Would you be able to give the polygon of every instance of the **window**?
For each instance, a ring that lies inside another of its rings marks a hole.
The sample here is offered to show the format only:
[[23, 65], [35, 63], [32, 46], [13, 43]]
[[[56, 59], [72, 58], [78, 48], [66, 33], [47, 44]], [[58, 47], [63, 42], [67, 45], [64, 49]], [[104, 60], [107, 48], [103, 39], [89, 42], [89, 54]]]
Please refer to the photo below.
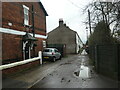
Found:
[[46, 41], [43, 40], [43, 47], [46, 47]]
[[27, 6], [23, 5], [24, 11], [24, 25], [29, 25], [29, 8]]
[[55, 48], [55, 52], [58, 52], [57, 48], [56, 50]]
[[42, 52], [52, 52], [52, 49], [46, 49]]
[[46, 49], [42, 52], [50, 52], [50, 50], [48, 49]]

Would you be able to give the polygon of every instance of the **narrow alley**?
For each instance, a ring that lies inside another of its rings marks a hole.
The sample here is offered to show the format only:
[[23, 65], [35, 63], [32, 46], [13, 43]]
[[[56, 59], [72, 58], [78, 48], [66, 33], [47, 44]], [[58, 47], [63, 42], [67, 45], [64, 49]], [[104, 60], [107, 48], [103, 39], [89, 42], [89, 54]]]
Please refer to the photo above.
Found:
[[83, 51], [81, 55], [75, 55], [69, 58], [65, 58], [67, 59], [60, 61], [63, 63], [59, 63], [59, 64], [56, 69], [52, 70], [54, 71], [50, 73], [45, 77], [43, 78], [32, 86], [31, 88], [117, 88], [118, 86], [117, 82], [114, 81], [109, 79], [110, 78], [106, 78], [100, 75], [98, 75], [93, 71], [93, 67], [89, 65], [89, 60], [88, 56], [87, 56], [85, 51]]

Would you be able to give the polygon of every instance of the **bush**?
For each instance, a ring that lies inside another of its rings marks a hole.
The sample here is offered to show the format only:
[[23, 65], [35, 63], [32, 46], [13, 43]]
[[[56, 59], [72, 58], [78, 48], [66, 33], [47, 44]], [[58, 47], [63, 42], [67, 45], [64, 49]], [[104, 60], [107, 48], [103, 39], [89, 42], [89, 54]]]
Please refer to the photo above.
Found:
[[108, 25], [109, 24], [107, 24], [103, 21], [102, 21], [98, 23], [95, 28], [93, 33], [91, 35], [89, 39], [89, 43], [88, 41], [89, 46], [99, 45], [98, 44], [100, 45], [113, 44], [114, 42], [112, 35], [111, 37], [110, 29]]

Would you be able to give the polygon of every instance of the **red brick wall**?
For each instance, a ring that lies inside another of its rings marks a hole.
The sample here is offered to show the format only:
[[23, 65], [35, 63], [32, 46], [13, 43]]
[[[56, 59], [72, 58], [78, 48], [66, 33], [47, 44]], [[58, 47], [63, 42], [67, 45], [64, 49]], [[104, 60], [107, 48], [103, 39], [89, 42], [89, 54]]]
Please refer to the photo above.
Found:
[[38, 52], [43, 50], [43, 42], [42, 41], [46, 39], [44, 39], [36, 38], [38, 39], [37, 43], [37, 47], [35, 48], [36, 54], [37, 56], [38, 54]]
[[[25, 28], [23, 24], [24, 24], [24, 17], [23, 6], [21, 5], [27, 5], [25, 6], [29, 7], [29, 21], [31, 26], [32, 24], [32, 5], [34, 5], [34, 11], [35, 15], [34, 13], [34, 18], [35, 32], [38, 34], [46, 35], [46, 17], [44, 12], [43, 11], [43, 10], [38, 2], [31, 2], [33, 3], [28, 2], [24, 3], [26, 2], [3, 2], [2, 5], [2, 27], [9, 28], [21, 31], [25, 31], [26, 28]], [[10, 26], [8, 25], [8, 22], [10, 22], [14, 25]]]
[[[21, 60], [23, 60], [22, 43], [22, 36], [18, 35], [8, 34], [3, 34], [4, 39], [3, 37], [2, 41], [3, 39], [2, 44], [2, 54], [3, 58], [2, 56], [3, 60], [14, 59], [18, 59], [18, 61]], [[37, 46], [35, 48], [35, 56], [38, 56], [38, 52], [42, 50], [43, 48], [43, 47], [42, 43], [43, 45], [42, 41], [46, 39], [43, 39], [37, 38], [38, 41], [36, 41]], [[32, 53], [34, 53], [32, 49], [31, 52], [32, 57], [34, 54]]]
[[17, 35], [9, 34], [3, 34], [4, 39], [3, 37], [2, 48], [3, 53], [2, 51], [3, 58], [2, 56], [3, 60], [13, 59], [17, 59], [21, 60], [22, 58], [22, 40], [21, 36]]
[[25, 64], [14, 67], [2, 70], [3, 77], [5, 75], [14, 74], [23, 70], [31, 68], [35, 66], [41, 65], [40, 64], [39, 60], [36, 60], [36, 61]]
[[[33, 3], [29, 2], [3, 2], [2, 5], [2, 27], [5, 28], [9, 28], [14, 30], [23, 31], [25, 32], [25, 28], [26, 29], [23, 24], [24, 24], [24, 19], [23, 6], [21, 5], [27, 5], [25, 6], [29, 7], [29, 17], [30, 25], [32, 25], [32, 5], [34, 5], [35, 15], [34, 13], [34, 18], [35, 32], [36, 34], [45, 35], [46, 35], [46, 18], [45, 14], [43, 10], [38, 2], [31, 2]], [[3, 39], [2, 46], [3, 44], [2, 50], [3, 56], [3, 60], [16, 59], [23, 60], [22, 45], [22, 36], [20, 35], [7, 34], [3, 34]], [[36, 38], [38, 39], [37, 43], [37, 47], [35, 49], [36, 52], [35, 53], [36, 57], [38, 55], [38, 51], [42, 50], [43, 48], [42, 44], [42, 40], [46, 40], [44, 39]], [[12, 26], [9, 26], [8, 24], [9, 22], [12, 23]], [[34, 51], [31, 51], [31, 54], [33, 54], [32, 52]]]

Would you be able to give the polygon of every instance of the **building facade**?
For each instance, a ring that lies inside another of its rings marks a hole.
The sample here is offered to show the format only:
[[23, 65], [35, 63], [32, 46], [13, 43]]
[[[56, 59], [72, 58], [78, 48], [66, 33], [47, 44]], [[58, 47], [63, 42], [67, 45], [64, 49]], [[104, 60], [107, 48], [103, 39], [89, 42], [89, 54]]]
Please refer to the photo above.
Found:
[[43, 43], [47, 42], [46, 41], [46, 16], [48, 16], [47, 12], [46, 11], [41, 2], [2, 2], [2, 27], [0, 27], [1, 38], [2, 44], [2, 61], [3, 63], [10, 62], [18, 61], [31, 58], [37, 56], [39, 51], [40, 51], [44, 48]]
[[63, 20], [59, 20], [59, 26], [50, 32], [48, 34], [47, 40], [47, 44], [64, 44], [66, 47], [66, 52], [67, 54], [74, 53], [79, 53], [81, 47], [83, 47], [83, 44], [79, 36], [76, 31], [71, 30], [68, 26], [65, 25], [67, 24], [64, 24]]

